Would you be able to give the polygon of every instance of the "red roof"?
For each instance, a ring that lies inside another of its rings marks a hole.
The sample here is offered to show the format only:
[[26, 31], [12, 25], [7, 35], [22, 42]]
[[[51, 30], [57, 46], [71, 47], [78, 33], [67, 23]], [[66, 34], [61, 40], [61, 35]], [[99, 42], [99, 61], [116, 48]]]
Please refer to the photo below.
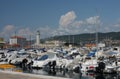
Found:
[[10, 46], [16, 47], [20, 47], [20, 45], [18, 44], [13, 44]]
[[26, 39], [20, 36], [13, 36], [10, 38], [15, 38], [22, 39]]

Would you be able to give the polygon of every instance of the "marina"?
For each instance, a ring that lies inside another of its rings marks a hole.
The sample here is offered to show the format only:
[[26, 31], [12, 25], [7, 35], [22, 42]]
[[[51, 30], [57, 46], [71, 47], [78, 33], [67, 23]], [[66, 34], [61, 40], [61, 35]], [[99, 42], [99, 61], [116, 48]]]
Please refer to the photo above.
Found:
[[[1, 55], [0, 62], [0, 70], [8, 72], [27, 74], [35, 75], [39, 75], [57, 77], [75, 79], [92, 79], [94, 78], [99, 79], [98, 76], [101, 75], [105, 78], [102, 79], [108, 79], [106, 78], [113, 75], [116, 79], [119, 79], [120, 65], [119, 57], [120, 53], [119, 51], [119, 47], [115, 47], [110, 49], [105, 50], [101, 52], [102, 49], [99, 49], [97, 52], [94, 47], [93, 49], [87, 52], [81, 53], [83, 52], [83, 48], [66, 48], [56, 47], [58, 48], [43, 49], [47, 51], [45, 51], [36, 49], [29, 49], [11, 50], [5, 50], [5, 49], [0, 51], [0, 57]], [[84, 47], [84, 51], [88, 49], [87, 48], [85, 49]], [[35, 51], [32, 50], [37, 50], [37, 52]]]
[[120, 79], [120, 9], [119, 11], [120, 4], [120, 0], [81, 0], [0, 0], [0, 79]]
[[[25, 41], [25, 38], [24, 38], [17, 36], [12, 36], [10, 39], [10, 43], [13, 43], [14, 45], [15, 40], [19, 40], [17, 45], [11, 47], [7, 49], [8, 48], [1, 49], [0, 52], [0, 68], [1, 72], [8, 73], [11, 75], [11, 73], [17, 74], [21, 73], [19, 74], [26, 75], [24, 74], [32, 75], [36, 77], [41, 76], [42, 74], [42, 79], [50, 77], [50, 79], [54, 79], [54, 78], [58, 77], [61, 79], [65, 79], [63, 78], [70, 79], [108, 79], [110, 76], [110, 79], [113, 79], [113, 76], [115, 79], [119, 79], [120, 71], [120, 48], [119, 46], [115, 46], [109, 47], [111, 46], [106, 46], [105, 43], [98, 43], [98, 41], [97, 40], [96, 44], [90, 44], [82, 46], [78, 46], [72, 45], [66, 46], [62, 44], [57, 44], [55, 40], [55, 44], [51, 45], [51, 43], [47, 45], [45, 45], [41, 44], [40, 39], [40, 33], [41, 32], [37, 31], [36, 36], [36, 42], [33, 44], [28, 48], [23, 48], [23, 40]], [[20, 44], [22, 47], [19, 47]], [[11, 76], [14, 77], [15, 75]]]

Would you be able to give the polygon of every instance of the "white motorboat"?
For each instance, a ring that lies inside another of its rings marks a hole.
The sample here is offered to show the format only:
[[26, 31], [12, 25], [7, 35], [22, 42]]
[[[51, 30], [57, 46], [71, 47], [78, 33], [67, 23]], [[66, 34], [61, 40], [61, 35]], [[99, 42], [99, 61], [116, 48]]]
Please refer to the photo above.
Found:
[[33, 64], [32, 67], [38, 67], [43, 68], [44, 66], [44, 65], [48, 64], [48, 62], [52, 61], [56, 61], [58, 59], [56, 55], [56, 53], [47, 53], [43, 55], [38, 57], [33, 60]]
[[84, 72], [95, 71], [96, 69], [97, 66], [98, 68], [98, 61], [95, 57], [95, 59], [91, 57], [90, 59], [84, 59], [86, 60], [82, 62], [82, 66], [81, 71]]

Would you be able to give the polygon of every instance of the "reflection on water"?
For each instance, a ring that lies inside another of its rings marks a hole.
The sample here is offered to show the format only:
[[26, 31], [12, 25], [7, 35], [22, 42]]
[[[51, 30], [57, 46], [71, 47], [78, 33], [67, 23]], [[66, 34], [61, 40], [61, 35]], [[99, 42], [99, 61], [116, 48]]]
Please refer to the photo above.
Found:
[[54, 75], [52, 76], [56, 75], [56, 71], [54, 70], [49, 70], [48, 73], [50, 75]]
[[114, 74], [104, 75], [105, 79], [120, 79], [120, 73], [116, 74]]
[[55, 70], [49, 69], [45, 70], [41, 69], [36, 70], [38, 69], [34, 69], [31, 71], [23, 71], [26, 73], [36, 74], [40, 75], [38, 74], [43, 75], [55, 76], [67, 78], [78, 79], [120, 79], [120, 73], [114, 74], [102, 74], [88, 73], [85, 72], [79, 73], [71, 71], [61, 70]]
[[99, 74], [95, 76], [95, 79], [105, 79], [105, 76], [103, 74]]

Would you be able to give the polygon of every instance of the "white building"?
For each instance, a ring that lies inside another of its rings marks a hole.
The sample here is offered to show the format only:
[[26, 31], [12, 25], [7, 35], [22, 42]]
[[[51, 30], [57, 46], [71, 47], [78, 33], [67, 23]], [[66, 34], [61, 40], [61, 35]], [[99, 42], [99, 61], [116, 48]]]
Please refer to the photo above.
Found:
[[37, 31], [36, 36], [36, 45], [40, 45], [40, 31]]
[[25, 38], [18, 36], [12, 36], [9, 40], [9, 44], [12, 46], [16, 46], [23, 47], [26, 45], [26, 38]]

